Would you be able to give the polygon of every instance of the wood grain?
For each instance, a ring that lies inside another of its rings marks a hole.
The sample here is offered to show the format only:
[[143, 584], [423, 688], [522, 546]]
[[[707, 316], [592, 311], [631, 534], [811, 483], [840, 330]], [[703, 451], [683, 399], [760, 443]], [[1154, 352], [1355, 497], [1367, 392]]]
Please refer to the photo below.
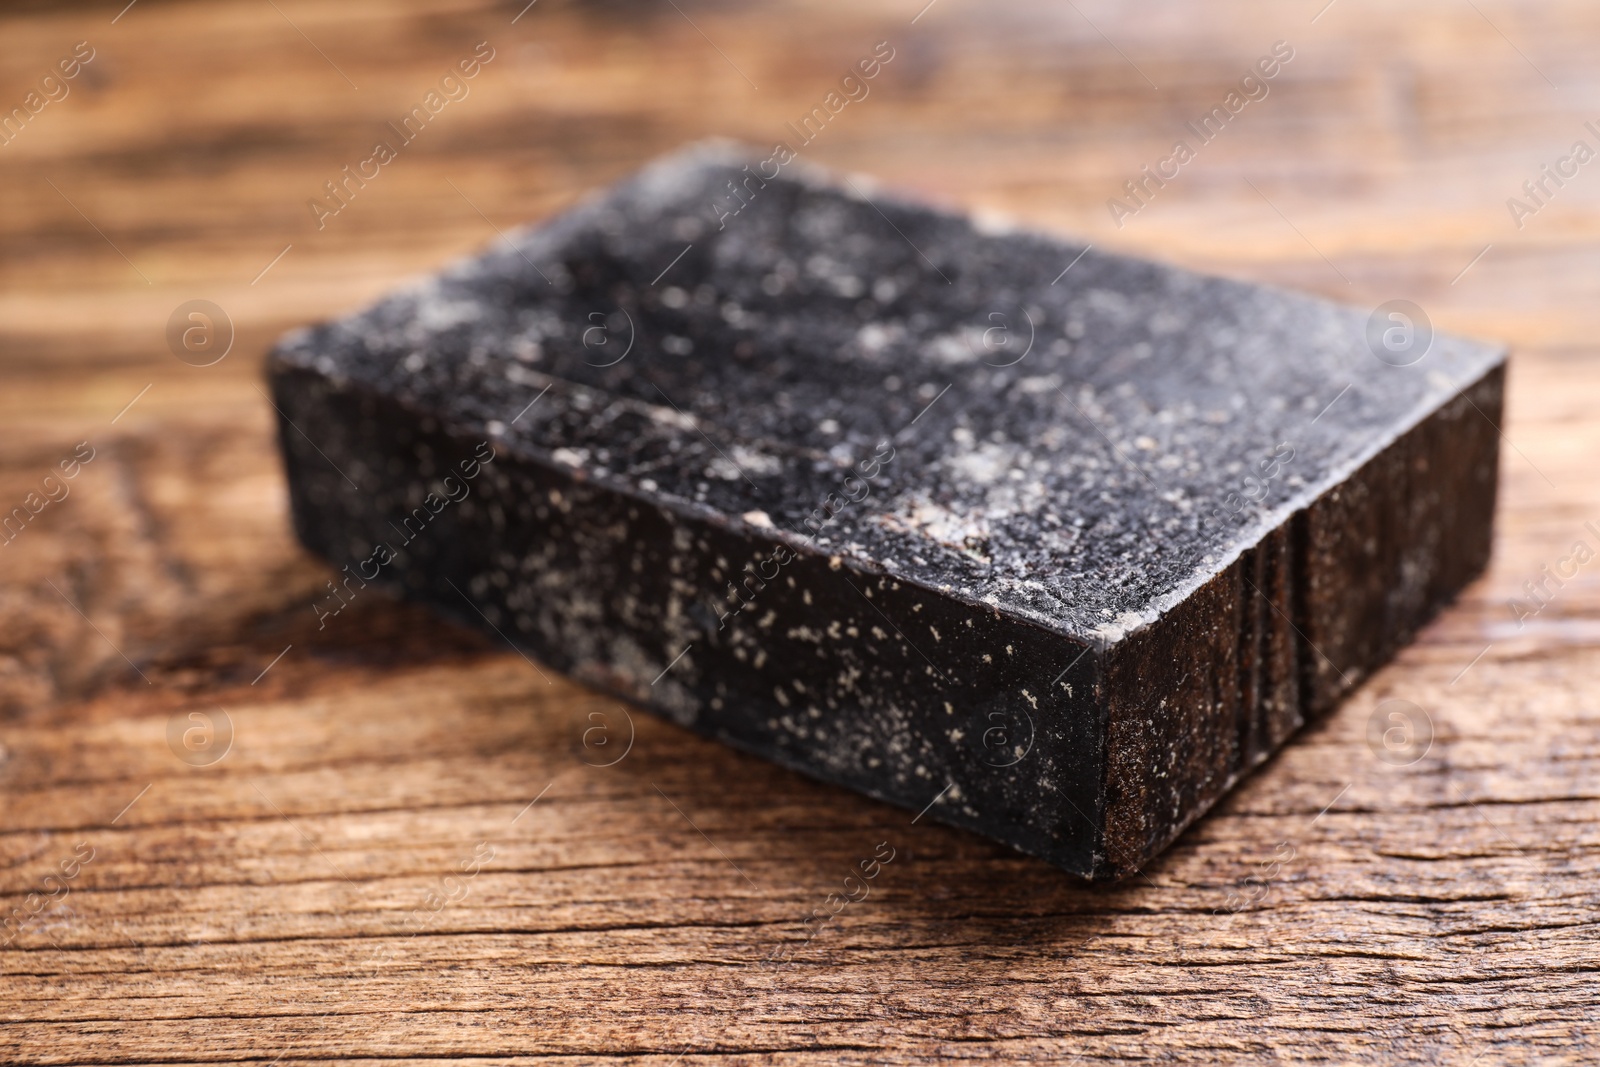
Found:
[[[0, 953], [0, 1061], [21, 1063], [608, 1062], [645, 1064], [1023, 1062], [1593, 1062], [1600, 811], [1600, 561], [1582, 567], [1520, 628], [1507, 604], [1600, 522], [1596, 272], [1600, 267], [1600, 171], [1585, 167], [1518, 230], [1505, 201], [1583, 137], [1600, 104], [1591, 57], [1600, 11], [1582, 4], [1307, 2], [935, 4], [798, 0], [755, 8], [704, 2], [523, 5], [444, 1], [136, 3], [13, 6], [0, 16], [0, 106], [11, 108], [76, 41], [91, 40], [96, 59], [0, 153], [0, 506], [16, 507], [84, 440], [96, 458], [0, 552], [0, 903], [30, 916]], [[330, 575], [294, 545], [260, 377], [260, 355], [282, 329], [341, 311], [565, 205], [659, 152], [708, 133], [772, 141], [881, 39], [897, 53], [869, 97], [845, 110], [805, 156], [1112, 248], [1373, 305], [1413, 298], [1439, 327], [1506, 339], [1514, 346], [1496, 555], [1489, 574], [1329, 719], [1308, 730], [1136, 879], [1088, 890], [1040, 863], [714, 745], [537, 669], [493, 642], [386, 600], [359, 601], [321, 632], [309, 605]], [[320, 231], [304, 203], [481, 40], [497, 53], [461, 100]], [[1260, 100], [1121, 229], [1105, 204], [1280, 38], [1296, 55]], [[191, 298], [219, 303], [238, 332], [227, 359], [198, 369], [168, 353], [167, 317]], [[1397, 699], [1427, 714], [1432, 747], [1410, 766], [1384, 762], [1368, 733]], [[880, 843], [895, 851], [869, 892], [808, 937], [804, 921]], [[203, 767], [179, 758], [168, 737], [222, 711], [234, 726], [227, 756]]]

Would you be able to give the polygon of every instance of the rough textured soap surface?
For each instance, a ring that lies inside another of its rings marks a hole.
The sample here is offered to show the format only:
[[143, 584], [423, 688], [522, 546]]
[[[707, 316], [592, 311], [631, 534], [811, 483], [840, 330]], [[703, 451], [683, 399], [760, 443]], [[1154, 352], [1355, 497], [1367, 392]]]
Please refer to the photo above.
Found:
[[1488, 560], [1505, 356], [1497, 349], [1441, 335], [1389, 364], [1373, 353], [1371, 311], [1115, 256], [933, 210], [793, 162], [770, 181], [750, 158], [713, 146], [671, 156], [593, 200], [345, 319], [286, 336], [269, 364], [300, 537], [335, 564], [499, 634], [548, 663], [650, 705], [689, 727], [895, 803], [983, 832], [1087, 877], [1117, 877], [1141, 866], [1246, 771], [1388, 657]]

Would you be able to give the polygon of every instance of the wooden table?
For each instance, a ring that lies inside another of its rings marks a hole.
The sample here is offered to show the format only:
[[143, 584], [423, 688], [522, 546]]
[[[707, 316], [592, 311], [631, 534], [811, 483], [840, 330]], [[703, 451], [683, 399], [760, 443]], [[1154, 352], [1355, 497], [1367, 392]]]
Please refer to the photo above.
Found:
[[[0, 505], [64, 486], [0, 550], [0, 898], [22, 918], [0, 954], [0, 1061], [40, 1063], [397, 1061], [849, 1064], [995, 1061], [1595, 1062], [1600, 853], [1600, 559], [1579, 568], [1520, 626], [1510, 605], [1598, 521], [1600, 163], [1582, 167], [1518, 225], [1506, 203], [1600, 120], [1594, 4], [1461, 0], [1160, 3], [791, 2], [756, 8], [705, 2], [516, 3], [247, 0], [117, 3], [16, 6], [0, 16], [0, 104], [9, 110], [82, 40], [95, 57], [0, 150]], [[718, 133], [770, 143], [885, 39], [896, 58], [803, 155], [1120, 250], [1373, 305], [1408, 297], [1442, 328], [1507, 339], [1514, 347], [1496, 556], [1489, 574], [1331, 718], [1310, 729], [1137, 878], [1087, 889], [1037, 861], [725, 749], [534, 668], [493, 641], [373, 597], [319, 631], [310, 605], [331, 575], [294, 543], [259, 370], [264, 349], [285, 328], [350, 309], [693, 138]], [[1115, 223], [1106, 205], [1280, 40], [1295, 50], [1281, 74], [1134, 216]], [[495, 57], [320, 231], [307, 204], [484, 40]], [[872, 889], [779, 968], [764, 961], [880, 842], [895, 852]], [[211, 300], [233, 324], [228, 357], [203, 368], [174, 358], [165, 335], [175, 308]], [[1427, 754], [1405, 766], [1380, 742], [1396, 700], [1411, 701], [1432, 726]], [[70, 482], [43, 482], [83, 441], [94, 455]]]

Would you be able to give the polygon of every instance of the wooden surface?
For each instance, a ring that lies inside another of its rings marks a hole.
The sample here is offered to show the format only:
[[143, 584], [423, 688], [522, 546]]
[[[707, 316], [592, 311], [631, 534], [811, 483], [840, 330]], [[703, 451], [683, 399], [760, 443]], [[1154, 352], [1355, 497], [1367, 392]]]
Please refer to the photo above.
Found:
[[[1600, 119], [1594, 5], [1470, 0], [1219, 3], [1007, 2], [881, 2], [537, 4], [378, 0], [170, 3], [12, 6], [0, 18], [0, 104], [9, 110], [80, 39], [97, 57], [0, 155], [0, 504], [15, 507], [82, 441], [96, 457], [0, 551], [0, 899], [28, 918], [0, 951], [0, 1060], [10, 1063], [430, 1061], [683, 1064], [1009, 1062], [1594, 1062], [1600, 854], [1600, 560], [1580, 569], [1520, 630], [1507, 604], [1598, 521], [1600, 163], [1584, 169], [1518, 230], [1504, 202]], [[717, 132], [769, 143], [881, 39], [897, 51], [868, 98], [844, 110], [805, 157], [1123, 250], [1373, 305], [1409, 297], [1441, 325], [1514, 345], [1496, 555], [1490, 573], [1330, 719], [1307, 731], [1137, 878], [1087, 889], [1038, 862], [732, 752], [538, 671], [494, 642], [379, 598], [358, 602], [320, 633], [310, 605], [330, 575], [294, 544], [259, 375], [263, 350], [284, 328], [349, 309], [692, 138]], [[1282, 38], [1295, 59], [1149, 206], [1117, 228], [1104, 203]], [[305, 203], [482, 40], [496, 56], [421, 137], [319, 232]], [[198, 369], [167, 351], [167, 317], [187, 299], [216, 301], [238, 331], [228, 358]], [[1391, 700], [1411, 701], [1431, 722], [1432, 748], [1410, 766], [1380, 759]], [[893, 849], [868, 895], [807, 937], [803, 924], [854, 865]], [[225, 711], [234, 733], [223, 759], [183, 748], [183, 731]]]

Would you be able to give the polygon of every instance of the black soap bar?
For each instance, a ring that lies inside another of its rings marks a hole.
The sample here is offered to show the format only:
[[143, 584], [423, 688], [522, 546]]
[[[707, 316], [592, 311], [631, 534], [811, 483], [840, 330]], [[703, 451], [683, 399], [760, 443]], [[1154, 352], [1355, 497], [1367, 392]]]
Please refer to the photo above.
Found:
[[290, 333], [269, 360], [296, 530], [306, 545], [342, 569], [343, 592], [314, 607], [326, 627], [353, 592], [374, 583], [496, 633], [529, 655], [731, 745], [1007, 843], [1086, 878], [1116, 878], [1139, 868], [1250, 769], [1392, 655], [1488, 561], [1505, 357], [1501, 350], [1433, 333], [1414, 304], [1368, 310], [1171, 268], [931, 209], [802, 164], [712, 144], [666, 158], [594, 199], [342, 320]]

